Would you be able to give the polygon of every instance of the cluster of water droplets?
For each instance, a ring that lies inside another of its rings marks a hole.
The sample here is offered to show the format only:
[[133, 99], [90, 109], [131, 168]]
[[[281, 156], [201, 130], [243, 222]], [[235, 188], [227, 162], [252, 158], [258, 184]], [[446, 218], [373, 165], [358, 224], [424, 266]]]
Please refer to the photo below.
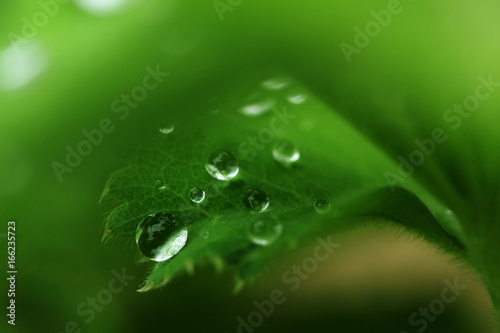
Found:
[[[137, 228], [136, 239], [138, 247], [145, 256], [155, 261], [163, 261], [170, 258], [180, 251], [187, 241], [188, 232], [184, 222], [179, 218], [169, 213], [157, 213], [146, 216]], [[259, 88], [245, 98], [245, 105], [238, 110], [246, 116], [258, 116], [273, 109], [277, 104], [277, 94], [290, 104], [302, 104], [307, 101], [308, 95], [294, 84], [289, 76], [280, 75], [268, 79], [262, 82]], [[252, 188], [245, 191], [242, 197], [243, 206], [249, 211], [255, 214], [249, 224], [247, 233], [250, 241], [258, 246], [267, 246], [280, 237], [284, 225], [273, 215], [267, 212], [270, 205], [270, 198], [266, 193], [259, 189]], [[234, 154], [228, 150], [218, 149], [210, 153], [204, 168], [210, 176], [224, 184], [234, 179], [240, 173], [240, 165]], [[272, 155], [275, 161], [284, 166], [289, 166], [299, 161], [301, 154], [294, 143], [286, 139], [275, 139], [272, 148]], [[188, 200], [196, 206], [206, 202], [207, 195], [203, 189], [195, 186], [188, 192]], [[331, 210], [331, 204], [325, 199], [317, 199], [312, 206], [318, 214], [328, 214]], [[158, 129], [161, 134], [171, 134], [175, 128], [174, 124], [170, 124]], [[166, 185], [162, 180], [158, 180], [155, 185], [156, 190], [161, 191], [166, 190]], [[206, 229], [202, 234], [203, 238], [207, 239], [211, 233]]]
[[304, 103], [308, 100], [308, 95], [304, 90], [297, 86], [290, 76], [280, 74], [282, 75], [276, 75], [262, 81], [258, 87], [257, 87], [243, 99], [243, 106], [240, 107], [239, 112], [250, 117], [256, 117], [271, 111], [282, 101], [294, 105], [299, 105]]

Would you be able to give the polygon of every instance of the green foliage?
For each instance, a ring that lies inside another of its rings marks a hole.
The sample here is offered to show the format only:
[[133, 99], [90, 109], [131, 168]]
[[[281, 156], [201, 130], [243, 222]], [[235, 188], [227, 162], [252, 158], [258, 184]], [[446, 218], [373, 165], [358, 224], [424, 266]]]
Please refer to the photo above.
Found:
[[[106, 238], [121, 237], [133, 239], [137, 226], [147, 214], [165, 212], [176, 215], [186, 222], [189, 234], [187, 245], [173, 259], [155, 264], [141, 291], [145, 291], [165, 285], [169, 280], [184, 269], [192, 270], [194, 264], [213, 262], [219, 267], [225, 264], [237, 267], [239, 287], [257, 274], [271, 261], [319, 236], [369, 225], [381, 227], [393, 220], [393, 227], [411, 231], [443, 249], [458, 256], [463, 256], [463, 243], [442, 228], [453, 231], [457, 221], [436, 217], [445, 216], [445, 208], [433, 199], [427, 199], [432, 213], [415, 194], [431, 197], [410, 179], [407, 184], [408, 189], [387, 184], [385, 175], [387, 171], [396, 172], [397, 165], [361, 133], [347, 123], [309, 91], [295, 83], [291, 87], [275, 92], [261, 90], [260, 102], [270, 100], [276, 101], [275, 107], [257, 116], [247, 116], [238, 111], [245, 105], [240, 102], [245, 99], [236, 88], [217, 97], [218, 103], [201, 102], [192, 106], [192, 110], [168, 120], [175, 124], [175, 130], [168, 134], [161, 133], [156, 127], [130, 156], [129, 164], [110, 178], [104, 192], [104, 198], [112, 199], [118, 204], [106, 220]], [[212, 178], [204, 168], [211, 151], [223, 148], [234, 153], [240, 165], [240, 172], [233, 180], [225, 182]], [[283, 224], [283, 234], [269, 246], [256, 246], [248, 237], [249, 224], [261, 214], [270, 214]], [[273, 144], [280, 137], [295, 143], [302, 155], [294, 165], [284, 165], [273, 158]], [[263, 191], [270, 197], [270, 207], [263, 213], [249, 212], [243, 202], [245, 191], [253, 188]], [[189, 192], [195, 186], [205, 190], [207, 197], [200, 206], [189, 201]], [[328, 214], [318, 214], [313, 205], [317, 199], [325, 199], [333, 206]], [[288, 103], [286, 96], [292, 92], [299, 91], [310, 98], [301, 104]], [[237, 86], [249, 86], [259, 90], [259, 81], [251, 80]]]

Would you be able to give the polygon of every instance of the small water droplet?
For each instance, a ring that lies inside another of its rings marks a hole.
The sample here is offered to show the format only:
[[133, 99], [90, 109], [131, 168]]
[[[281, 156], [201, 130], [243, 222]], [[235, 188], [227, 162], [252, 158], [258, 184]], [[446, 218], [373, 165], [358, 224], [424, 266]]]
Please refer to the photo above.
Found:
[[167, 213], [155, 213], [147, 216], [141, 221], [137, 228], [136, 235], [136, 242], [139, 249], [144, 255], [154, 261], [160, 262], [169, 259], [179, 252], [184, 246], [187, 240], [188, 232], [181, 219]]
[[278, 75], [262, 82], [262, 87], [269, 90], [280, 90], [285, 88], [291, 85], [292, 82], [290, 77], [286, 75]]
[[444, 215], [455, 222], [459, 221], [458, 220], [455, 213], [451, 210], [450, 209], [446, 209], [444, 213]]
[[239, 171], [239, 164], [234, 155], [230, 152], [226, 150], [217, 150], [210, 154], [208, 162], [205, 166], [208, 173], [213, 177], [219, 180], [226, 181], [233, 179], [237, 175]]
[[269, 245], [279, 238], [282, 232], [283, 227], [279, 220], [269, 215], [265, 215], [251, 222], [249, 227], [248, 234], [250, 239], [253, 243], [261, 246], [265, 246]]
[[287, 140], [279, 140], [274, 144], [273, 151], [273, 155], [276, 161], [285, 164], [290, 164], [295, 162], [299, 160], [300, 154], [295, 145], [291, 142]]
[[458, 218], [454, 212], [447, 208], [445, 210], [438, 213], [439, 214], [434, 214], [445, 230], [454, 236], [458, 238], [463, 238], [463, 228]]
[[245, 194], [243, 198], [244, 205], [248, 210], [256, 212], [264, 212], [268, 207], [270, 202], [269, 198], [263, 191], [256, 189], [249, 189]]
[[304, 103], [307, 99], [308, 98], [306, 94], [302, 93], [293, 93], [291, 94], [290, 94], [286, 97], [289, 102], [293, 104], [300, 104]]
[[166, 189], [166, 187], [165, 183], [161, 180], [157, 180], [155, 184], [155, 188], [159, 191], [162, 191]]
[[201, 188], [195, 187], [193, 188], [192, 188], [189, 194], [190, 200], [194, 203], [200, 204], [205, 198], [205, 193]]
[[207, 230], [206, 230], [202, 233], [202, 236], [204, 239], [208, 239], [210, 235], [210, 232]]
[[240, 109], [240, 113], [241, 113], [247, 116], [253, 117], [258, 116], [267, 112], [271, 110], [276, 104], [276, 100], [273, 98], [269, 98], [262, 100], [252, 103], [250, 103], [244, 106]]
[[331, 205], [327, 200], [323, 199], [319, 199], [315, 201], [314, 206], [317, 213], [321, 214], [325, 214], [329, 213], [331, 209]]
[[159, 129], [159, 132], [163, 134], [169, 134], [173, 132], [175, 128], [175, 125], [169, 125], [164, 127], [163, 127]]

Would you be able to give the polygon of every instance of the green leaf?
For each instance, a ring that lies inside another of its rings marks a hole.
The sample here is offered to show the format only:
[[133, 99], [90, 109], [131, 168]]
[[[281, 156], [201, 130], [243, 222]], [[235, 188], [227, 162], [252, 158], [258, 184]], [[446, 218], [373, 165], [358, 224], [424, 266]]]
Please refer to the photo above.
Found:
[[[276, 90], [263, 89], [261, 82], [269, 77], [256, 75], [259, 79], [249, 76], [223, 93], [213, 96], [208, 94], [199, 100], [182, 104], [184, 113], [170, 112], [168, 122], [175, 124], [175, 130], [168, 134], [160, 133], [161, 123], [152, 126], [146, 140], [130, 156], [127, 166], [115, 173], [108, 182], [102, 198], [112, 199], [116, 206], [107, 217], [105, 240], [120, 237], [133, 240], [137, 226], [146, 215], [158, 212], [167, 212], [181, 218], [187, 225], [189, 236], [186, 246], [172, 259], [154, 264], [151, 272], [140, 291], [145, 291], [165, 285], [173, 277], [185, 270], [192, 271], [194, 264], [214, 263], [219, 269], [225, 265], [236, 266], [238, 274], [238, 288], [261, 272], [268, 264], [282, 255], [318, 237], [368, 225], [382, 227], [389, 225], [393, 228], [410, 231], [456, 256], [464, 256], [464, 248], [456, 220], [446, 219], [446, 208], [410, 178], [403, 187], [387, 183], [386, 172], [397, 173], [397, 164], [387, 157], [384, 152], [303, 86], [290, 79], [288, 88]], [[214, 179], [205, 169], [208, 156], [218, 148], [233, 152], [239, 162], [240, 172], [235, 178], [227, 182]], [[276, 241], [267, 246], [258, 246], [251, 242], [248, 233], [249, 225], [264, 215], [271, 215], [283, 225], [283, 232]], [[291, 140], [301, 153], [300, 159], [292, 165], [284, 165], [273, 158], [273, 144], [280, 139]], [[270, 207], [263, 213], [250, 212], [243, 203], [244, 193], [250, 189], [259, 189], [270, 197]], [[189, 192], [194, 186], [205, 190], [206, 198], [200, 206], [189, 201]], [[256, 116], [241, 114], [242, 107], [254, 104], [267, 105], [266, 111]], [[314, 206], [317, 199], [327, 200], [333, 208], [326, 214], [317, 213]], [[308, 96], [305, 102], [297, 104], [289, 102], [289, 96]]]

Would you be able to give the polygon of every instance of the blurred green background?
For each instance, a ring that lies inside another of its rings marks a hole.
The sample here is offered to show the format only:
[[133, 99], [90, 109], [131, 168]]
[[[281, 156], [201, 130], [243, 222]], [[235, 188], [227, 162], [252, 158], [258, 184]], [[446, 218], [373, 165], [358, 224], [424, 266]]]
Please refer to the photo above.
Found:
[[[380, 90], [403, 89], [414, 98], [425, 94], [429, 107], [445, 110], [451, 98], [469, 91], [478, 74], [498, 73], [498, 16], [500, 4], [490, 1], [401, 2], [405, 9], [359, 54], [353, 54], [353, 65], [346, 62], [338, 46], [341, 41], [352, 43], [355, 27], [373, 19], [369, 11], [387, 8], [387, 1], [257, 1], [220, 1], [231, 8], [220, 15], [213, 1], [76, 0], [72, 2], [43, 1], [4, 1], [0, 6], [0, 162], [1, 235], [6, 233], [7, 221], [16, 221], [17, 255], [17, 327], [1, 323], [2, 331], [13, 332], [64, 332], [68, 322], [74, 321], [83, 332], [150, 332], [155, 331], [236, 332], [238, 315], [245, 318], [256, 309], [252, 302], [267, 299], [272, 289], [284, 288], [280, 274], [310, 254], [310, 248], [286, 258], [240, 294], [234, 295], [232, 271], [217, 275], [212, 268], [197, 270], [194, 275], [178, 279], [165, 289], [140, 295], [135, 291], [147, 274], [148, 265], [135, 263], [136, 249], [130, 244], [115, 243], [105, 248], [100, 242], [106, 209], [97, 203], [109, 174], [123, 166], [119, 155], [171, 113], [187, 112], [191, 101], [239, 81], [250, 73], [277, 69], [292, 72], [306, 84], [314, 81], [317, 91], [337, 90], [339, 106], [349, 102], [344, 93], [362, 101], [364, 87], [378, 85]], [[418, 332], [408, 321], [408, 316], [440, 295], [444, 279], [458, 279], [470, 287], [430, 325], [425, 332], [492, 332], [488, 296], [470, 267], [459, 264], [416, 239], [386, 231], [364, 230], [335, 237], [344, 247], [295, 292], [286, 294], [288, 300], [254, 332]], [[81, 131], [95, 129], [103, 118], [111, 118], [117, 127], [70, 173], [65, 173], [60, 183], [51, 164], [64, 161], [67, 146], [75, 147], [84, 137]], [[111, 111], [113, 101], [142, 82], [147, 67], [158, 66], [171, 75], [122, 121]], [[123, 270], [135, 278], [87, 323], [77, 312], [78, 306], [107, 287], [115, 271]], [[477, 121], [488, 128], [498, 125], [487, 115]], [[2, 304], [7, 304], [6, 285], [2, 281]], [[1, 248], [6, 252], [6, 239], [2, 238]], [[487, 102], [497, 103], [498, 95]]]

